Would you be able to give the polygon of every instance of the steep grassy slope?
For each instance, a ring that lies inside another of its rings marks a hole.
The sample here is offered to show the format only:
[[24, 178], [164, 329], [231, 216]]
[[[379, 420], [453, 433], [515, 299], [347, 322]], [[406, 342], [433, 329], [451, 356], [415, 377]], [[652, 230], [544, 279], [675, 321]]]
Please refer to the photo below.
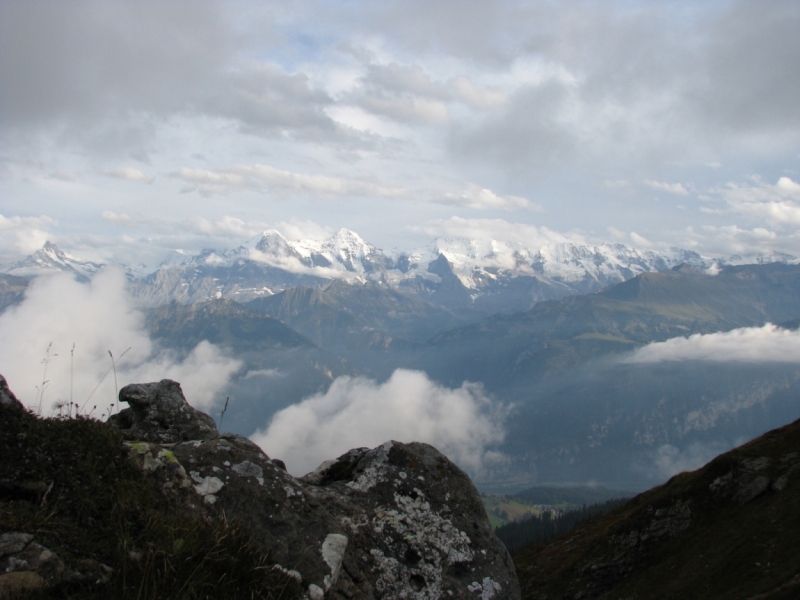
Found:
[[674, 476], [669, 482], [640, 495], [605, 516], [585, 524], [563, 538], [534, 548], [517, 556], [515, 562], [524, 598], [635, 598], [639, 600], [676, 598], [785, 599], [800, 597], [800, 469], [800, 420], [795, 422], [718, 457], [699, 470]]

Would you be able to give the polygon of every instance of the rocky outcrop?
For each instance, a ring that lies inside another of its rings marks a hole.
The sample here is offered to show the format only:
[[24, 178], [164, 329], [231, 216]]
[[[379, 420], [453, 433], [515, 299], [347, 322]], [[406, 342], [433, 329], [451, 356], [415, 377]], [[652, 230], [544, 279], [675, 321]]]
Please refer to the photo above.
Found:
[[210, 416], [194, 409], [186, 402], [179, 383], [167, 379], [154, 383], [126, 385], [119, 393], [119, 402], [127, 402], [129, 407], [110, 417], [109, 422], [121, 430], [125, 438], [131, 440], [140, 440], [164, 443], [174, 443], [191, 440], [204, 440], [218, 436], [216, 425]]
[[375, 598], [392, 599], [479, 598], [483, 600], [520, 597], [512, 562], [503, 544], [494, 536], [477, 492], [468, 477], [437, 450], [427, 444], [388, 442], [374, 449], [359, 448], [324, 464], [311, 475], [298, 479], [287, 473], [282, 462], [268, 457], [257, 445], [238, 435], [218, 435], [212, 419], [188, 406], [176, 382], [166, 381], [128, 386], [120, 392], [120, 398], [132, 405], [109, 421], [122, 430], [132, 455], [144, 470], [167, 473], [165, 490], [193, 489], [197, 499], [196, 510], [246, 523], [253, 536], [277, 564], [273, 567], [298, 579], [309, 598]]
[[18, 410], [24, 410], [23, 406], [9, 388], [6, 380], [4, 376], [0, 375], [0, 406]]

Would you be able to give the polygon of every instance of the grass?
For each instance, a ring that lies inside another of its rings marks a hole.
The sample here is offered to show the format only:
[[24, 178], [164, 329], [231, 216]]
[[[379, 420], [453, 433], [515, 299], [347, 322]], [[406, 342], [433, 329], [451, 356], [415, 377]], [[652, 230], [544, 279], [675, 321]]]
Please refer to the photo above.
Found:
[[[221, 519], [194, 507], [198, 502], [192, 491], [169, 487], [165, 474], [142, 472], [129, 457], [118, 431], [87, 417], [41, 419], [30, 413], [0, 407], [0, 482], [6, 491], [0, 499], [0, 521], [3, 531], [19, 531], [33, 534], [36, 542], [59, 554], [72, 569], [95, 560], [114, 569], [109, 582], [99, 585], [62, 583], [46, 591], [26, 594], [23, 598], [116, 599], [131, 600], [231, 598], [263, 599], [300, 597], [299, 584], [272, 567], [272, 563], [242, 524]], [[13, 491], [26, 482], [39, 492], [24, 494]]]

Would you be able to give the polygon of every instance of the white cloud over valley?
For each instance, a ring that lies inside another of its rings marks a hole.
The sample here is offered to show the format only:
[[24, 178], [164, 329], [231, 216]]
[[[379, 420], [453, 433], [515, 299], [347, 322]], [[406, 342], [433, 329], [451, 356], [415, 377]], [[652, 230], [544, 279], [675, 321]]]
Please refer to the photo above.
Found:
[[635, 351], [624, 362], [637, 363], [651, 363], [673, 361], [754, 362], [800, 363], [800, 330], [788, 330], [769, 323], [763, 326], [736, 329], [727, 332], [708, 334], [695, 334], [688, 337], [673, 338], [664, 342], [651, 343]]
[[116, 401], [110, 351], [116, 359], [117, 386], [172, 378], [181, 383], [187, 400], [197, 408], [207, 410], [220, 400], [218, 396], [231, 377], [241, 368], [241, 363], [208, 342], [201, 342], [184, 357], [160, 348], [150, 338], [144, 326], [144, 315], [136, 309], [125, 290], [125, 275], [117, 269], [106, 269], [87, 283], [79, 283], [66, 274], [39, 277], [31, 283], [21, 304], [7, 309], [0, 317], [0, 363], [10, 387], [24, 404], [49, 415], [55, 402], [74, 401], [88, 413], [94, 408], [93, 417], [108, 414], [109, 406]]
[[488, 398], [479, 385], [466, 382], [459, 388], [453, 389], [438, 385], [421, 372], [398, 369], [385, 383], [379, 383], [363, 378], [340, 377], [335, 380], [327, 392], [315, 395], [276, 413], [266, 428], [255, 433], [251, 438], [271, 456], [285, 461], [290, 472], [297, 476], [310, 472], [326, 460], [335, 458], [355, 447], [375, 447], [391, 439], [403, 442], [419, 441], [433, 445], [461, 467], [474, 474], [502, 460], [502, 456], [490, 448], [504, 439], [503, 422], [509, 410]]

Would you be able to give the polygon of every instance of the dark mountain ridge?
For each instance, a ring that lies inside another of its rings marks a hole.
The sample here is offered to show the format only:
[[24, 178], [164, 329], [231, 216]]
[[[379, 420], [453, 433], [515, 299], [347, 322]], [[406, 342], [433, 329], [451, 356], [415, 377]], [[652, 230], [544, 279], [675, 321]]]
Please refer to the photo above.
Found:
[[722, 455], [696, 471], [678, 474], [665, 484], [645, 492], [607, 514], [581, 526], [558, 540], [531, 548], [514, 559], [525, 599], [564, 598], [599, 599], [714, 598], [783, 600], [800, 596], [800, 512], [800, 419]]

